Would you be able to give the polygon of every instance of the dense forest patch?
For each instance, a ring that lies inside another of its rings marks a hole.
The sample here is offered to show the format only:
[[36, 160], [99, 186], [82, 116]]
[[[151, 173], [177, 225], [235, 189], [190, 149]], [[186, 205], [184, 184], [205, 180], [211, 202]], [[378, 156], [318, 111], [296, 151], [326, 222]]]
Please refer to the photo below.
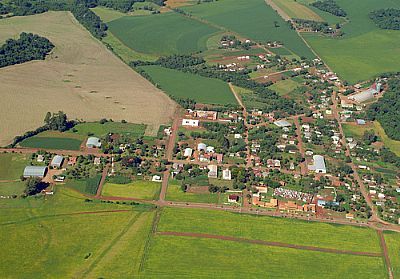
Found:
[[400, 10], [398, 9], [389, 8], [387, 9], [382, 9], [371, 12], [369, 16], [379, 28], [383, 29], [400, 30]]
[[370, 106], [368, 113], [371, 119], [375, 119], [379, 121], [383, 127], [387, 135], [391, 138], [395, 140], [400, 140], [400, 77], [398, 76], [388, 81], [388, 89], [383, 96], [375, 103]]
[[335, 1], [331, 0], [326, 0], [322, 1], [318, 1], [311, 4], [313, 6], [321, 10], [332, 14], [336, 16], [343, 17], [347, 16], [347, 14]]
[[16, 40], [12, 39], [7, 40], [5, 44], [0, 47], [0, 68], [12, 65], [19, 64], [30, 61], [35, 60], [44, 60], [46, 56], [55, 46], [46, 38], [30, 33], [24, 33], [24, 32], [20, 34], [20, 38]]

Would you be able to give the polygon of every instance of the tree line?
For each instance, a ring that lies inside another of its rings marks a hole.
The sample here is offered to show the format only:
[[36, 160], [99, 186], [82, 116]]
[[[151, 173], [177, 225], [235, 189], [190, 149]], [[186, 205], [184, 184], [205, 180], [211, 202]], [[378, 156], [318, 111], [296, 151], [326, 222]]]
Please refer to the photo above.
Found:
[[336, 16], [342, 17], [346, 17], [347, 15], [346, 11], [343, 10], [335, 1], [331, 0], [322, 0], [324, 1], [319, 1], [309, 4], [321, 10], [332, 14]]
[[371, 120], [377, 120], [380, 122], [386, 133], [389, 137], [395, 140], [400, 140], [400, 76], [397, 75], [392, 78], [388, 80], [387, 86], [388, 86], [387, 90], [384, 94], [383, 97], [369, 107], [367, 115]]
[[44, 60], [47, 54], [49, 54], [54, 47], [54, 45], [46, 38], [30, 33], [26, 33], [22, 32], [17, 40], [12, 39], [8, 39], [5, 44], [0, 47], [0, 68], [12, 65], [19, 64], [33, 60]]
[[[221, 71], [218, 66], [210, 66], [206, 64], [204, 59], [187, 55], [173, 55], [171, 56], [163, 57], [154, 62], [140, 61], [134, 61], [130, 63], [131, 67], [137, 69], [138, 66], [157, 65], [167, 68], [173, 69], [209, 78], [214, 78], [219, 79], [225, 82], [229, 82], [236, 86], [251, 90], [264, 105], [264, 111], [280, 111], [284, 115], [292, 115], [302, 113], [304, 112], [304, 108], [291, 99], [283, 98], [274, 91], [267, 87], [272, 84], [270, 83], [261, 84], [251, 80], [248, 74], [252, 70], [246, 70], [239, 73], [237, 72], [233, 72]], [[154, 83], [149, 75], [145, 73], [143, 74], [144, 71], [139, 68], [138, 72], [150, 81]]]
[[382, 29], [399, 30], [400, 30], [400, 9], [389, 8], [387, 9], [382, 9], [374, 11], [369, 14], [370, 19], [372, 19], [377, 26]]

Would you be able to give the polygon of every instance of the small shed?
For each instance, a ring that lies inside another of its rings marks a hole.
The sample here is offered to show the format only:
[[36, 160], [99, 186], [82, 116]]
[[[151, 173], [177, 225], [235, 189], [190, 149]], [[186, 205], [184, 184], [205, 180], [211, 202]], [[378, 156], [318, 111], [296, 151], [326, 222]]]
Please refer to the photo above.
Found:
[[202, 143], [199, 143], [197, 147], [197, 150], [200, 151], [206, 151], [207, 147], [206, 144]]
[[64, 157], [60, 155], [55, 155], [57, 156], [54, 156], [50, 164], [51, 167], [54, 168], [61, 168], [62, 165], [64, 160]]
[[86, 147], [91, 148], [100, 148], [101, 146], [101, 142], [99, 138], [95, 137], [89, 137], [86, 143]]

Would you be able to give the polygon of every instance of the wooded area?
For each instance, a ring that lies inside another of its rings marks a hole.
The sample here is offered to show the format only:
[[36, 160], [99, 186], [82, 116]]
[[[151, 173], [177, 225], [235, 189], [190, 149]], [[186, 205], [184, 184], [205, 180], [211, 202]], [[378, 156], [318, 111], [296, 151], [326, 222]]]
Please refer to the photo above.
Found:
[[318, 1], [311, 4], [313, 6], [321, 10], [332, 14], [336, 16], [342, 17], [346, 17], [347, 15], [347, 14], [335, 1], [331, 0], [326, 0], [324, 1]]
[[382, 9], [375, 11], [371, 12], [369, 16], [375, 23], [379, 28], [383, 29], [400, 30], [400, 11], [399, 9], [395, 9], [389, 8], [391, 9]]

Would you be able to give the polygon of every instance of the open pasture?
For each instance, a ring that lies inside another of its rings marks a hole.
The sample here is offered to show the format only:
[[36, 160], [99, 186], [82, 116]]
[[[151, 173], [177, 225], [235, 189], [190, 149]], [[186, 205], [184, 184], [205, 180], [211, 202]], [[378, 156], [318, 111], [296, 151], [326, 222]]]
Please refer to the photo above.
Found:
[[196, 17], [218, 25], [225, 29], [239, 34], [243, 37], [249, 39], [262, 43], [270, 41], [282, 41], [287, 49], [299, 56], [304, 56], [310, 58], [315, 57], [311, 51], [301, 39], [295, 31], [291, 29], [287, 23], [280, 17], [276, 11], [266, 4], [264, 0], [222, 0], [214, 2], [191, 6], [181, 8]]
[[4, 154], [0, 154], [0, 181], [3, 180], [15, 180], [19, 179], [22, 174], [25, 167], [28, 163], [28, 155], [24, 154], [23, 154], [2, 153]]
[[22, 194], [25, 188], [25, 182], [21, 181], [5, 182], [1, 182], [0, 180], [0, 196], [10, 196], [17, 195], [17, 196]]
[[187, 98], [193, 99], [199, 103], [208, 104], [236, 104], [236, 100], [227, 83], [217, 79], [203, 77], [201, 76], [183, 72], [158, 66], [141, 66], [140, 69], [144, 70], [166, 93], [174, 97], [182, 98], [186, 99]]
[[284, 96], [288, 94], [301, 85], [293, 79], [284, 79], [286, 80], [279, 81], [269, 87], [271, 90], [276, 91], [279, 95]]
[[123, 17], [113, 21], [108, 24], [112, 34], [124, 44], [137, 52], [147, 54], [158, 56], [177, 54], [186, 54], [206, 50], [207, 39], [220, 30], [219, 29], [191, 19], [176, 13], [171, 12], [163, 14], [144, 16], [139, 16], [135, 17], [129, 16]]
[[277, 278], [293, 278], [294, 274], [296, 278], [384, 278], [386, 277], [383, 259], [379, 257], [369, 257], [326, 253], [277, 247], [273, 247], [214, 239], [209, 239], [190, 237], [156, 235], [152, 241], [144, 267], [143, 277], [148, 278]]
[[187, 202], [204, 203], [211, 203], [215, 204], [218, 203], [219, 198], [218, 194], [206, 193], [182, 192], [181, 187], [177, 181], [171, 180], [168, 185], [167, 193], [166, 196], [166, 200], [171, 201]]
[[[165, 208], [158, 226], [158, 231], [181, 232], [189, 232], [230, 236], [251, 239], [255, 239], [300, 245], [356, 251], [367, 252], [380, 252], [378, 237], [375, 231], [370, 229], [351, 226], [345, 226], [301, 221], [297, 220], [231, 213], [218, 211], [191, 209]], [[180, 221], [185, 219], [185, 223]]]
[[400, 8], [400, 3], [395, 1], [387, 0], [378, 1], [374, 0], [353, 1], [339, 0], [337, 2], [347, 13], [350, 21], [343, 26], [344, 37], [340, 38], [332, 38], [314, 34], [305, 34], [304, 37], [311, 46], [332, 69], [344, 80], [354, 83], [371, 78], [381, 73], [394, 71], [398, 71], [398, 66], [400, 62], [400, 32], [392, 30], [384, 30], [380, 29], [369, 19], [368, 15], [371, 11], [384, 8]]
[[65, 138], [52, 137], [48, 137], [34, 136], [35, 137], [28, 138], [21, 142], [19, 145], [23, 147], [32, 148], [46, 149], [65, 150], [79, 150], [82, 142], [81, 140], [70, 138], [65, 137]]
[[143, 199], [152, 200], [156, 199], [159, 194], [161, 186], [161, 183], [141, 180], [137, 180], [127, 184], [123, 184], [107, 183], [103, 186], [102, 195], [105, 196], [123, 197]]
[[67, 12], [49, 12], [32, 16], [8, 18], [0, 21], [0, 44], [8, 39], [18, 37], [21, 31], [30, 32], [46, 37], [56, 46], [51, 55], [44, 61], [33, 61], [28, 63], [6, 67], [0, 69], [0, 79], [2, 99], [0, 113], [0, 132], [0, 145], [7, 145], [14, 136], [21, 134], [29, 130], [33, 130], [42, 125], [44, 117], [47, 111], [55, 112], [62, 110], [72, 119], [78, 118], [88, 121], [94, 121], [103, 118], [111, 118], [117, 121], [124, 119], [129, 122], [157, 125], [168, 123], [174, 112], [176, 106], [168, 97], [112, 54], [107, 48], [94, 38]]

